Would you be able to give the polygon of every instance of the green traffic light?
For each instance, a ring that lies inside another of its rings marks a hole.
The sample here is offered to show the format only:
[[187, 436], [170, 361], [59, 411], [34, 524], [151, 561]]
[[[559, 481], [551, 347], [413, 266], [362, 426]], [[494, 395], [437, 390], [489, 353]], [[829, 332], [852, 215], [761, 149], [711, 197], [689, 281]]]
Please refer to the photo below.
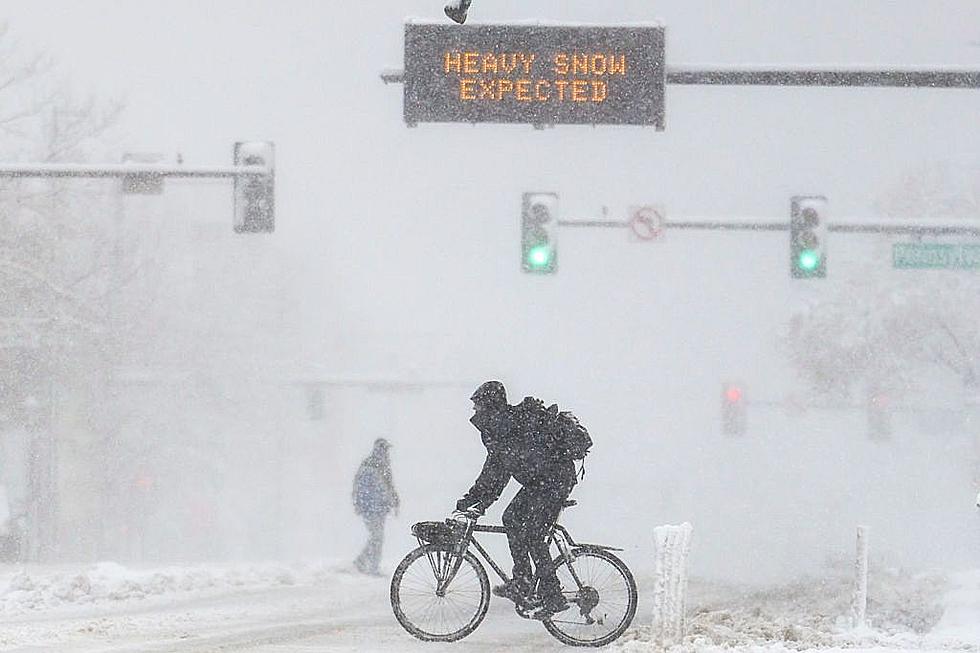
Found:
[[530, 249], [528, 253], [528, 262], [531, 267], [536, 268], [542, 268], [546, 267], [550, 264], [552, 257], [552, 252], [550, 247], [546, 245], [538, 245]]
[[820, 264], [820, 255], [818, 251], [812, 250], [804, 250], [799, 254], [798, 261], [798, 265], [800, 269], [808, 272], [816, 270]]

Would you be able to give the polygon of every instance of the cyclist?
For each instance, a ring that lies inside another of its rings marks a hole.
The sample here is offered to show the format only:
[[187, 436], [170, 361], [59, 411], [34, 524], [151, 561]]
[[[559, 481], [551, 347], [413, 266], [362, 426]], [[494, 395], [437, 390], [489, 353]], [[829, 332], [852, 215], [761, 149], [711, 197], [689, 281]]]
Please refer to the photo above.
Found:
[[[520, 603], [529, 603], [537, 608], [535, 617], [546, 617], [568, 609], [550, 554], [548, 539], [563, 506], [577, 480], [574, 460], [543, 445], [540, 435], [541, 425], [536, 418], [544, 411], [541, 401], [529, 396], [519, 405], [509, 406], [504, 385], [498, 381], [486, 381], [471, 396], [474, 406], [474, 414], [470, 421], [480, 432], [488, 453], [481, 472], [471, 488], [456, 504], [456, 516], [479, 517], [498, 499], [511, 477], [523, 486], [503, 513], [503, 519], [514, 564], [512, 581], [494, 588], [494, 594]], [[533, 588], [532, 559], [539, 584]]]

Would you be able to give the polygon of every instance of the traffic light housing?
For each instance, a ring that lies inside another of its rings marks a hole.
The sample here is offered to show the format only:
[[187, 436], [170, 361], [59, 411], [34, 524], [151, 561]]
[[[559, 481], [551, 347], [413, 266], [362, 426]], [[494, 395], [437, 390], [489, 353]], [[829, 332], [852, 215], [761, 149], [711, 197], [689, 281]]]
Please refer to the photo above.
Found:
[[234, 232], [239, 233], [272, 233], [275, 228], [274, 175], [274, 144], [266, 141], [237, 142], [234, 147], [234, 166], [257, 165], [267, 167], [267, 174], [235, 175], [234, 198]]
[[557, 193], [524, 193], [522, 207], [522, 270], [528, 273], [549, 274], [557, 272], [557, 232], [559, 213], [559, 202]]
[[828, 226], [827, 221], [828, 202], [824, 196], [794, 196], [791, 200], [790, 245], [790, 269], [793, 278], [826, 278], [826, 250]]
[[741, 384], [730, 382], [722, 384], [721, 402], [722, 430], [726, 435], [743, 435], [746, 430], [747, 415], [745, 391]]

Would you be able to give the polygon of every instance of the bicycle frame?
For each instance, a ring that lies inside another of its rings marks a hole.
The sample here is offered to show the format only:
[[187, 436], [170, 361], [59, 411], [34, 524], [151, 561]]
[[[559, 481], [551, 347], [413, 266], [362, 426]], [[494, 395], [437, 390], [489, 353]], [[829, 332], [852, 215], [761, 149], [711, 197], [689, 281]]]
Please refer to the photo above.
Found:
[[[480, 525], [473, 522], [469, 522], [466, 532], [460, 543], [459, 550], [455, 552], [457, 559], [453, 565], [451, 570], [439, 584], [437, 591], [443, 591], [453, 579], [461, 564], [463, 555], [471, 546], [479, 555], [505, 583], [510, 581], [510, 577], [496, 562], [475, 536], [475, 533], [486, 533], [507, 534], [507, 530], [504, 526], [490, 525]], [[562, 563], [566, 565], [578, 588], [582, 590], [583, 584], [571, 562], [574, 560], [573, 551], [595, 549], [614, 551], [621, 551], [622, 549], [603, 545], [583, 544], [576, 542], [563, 526], [556, 524], [552, 530], [549, 540], [550, 544], [556, 546], [559, 552]]]

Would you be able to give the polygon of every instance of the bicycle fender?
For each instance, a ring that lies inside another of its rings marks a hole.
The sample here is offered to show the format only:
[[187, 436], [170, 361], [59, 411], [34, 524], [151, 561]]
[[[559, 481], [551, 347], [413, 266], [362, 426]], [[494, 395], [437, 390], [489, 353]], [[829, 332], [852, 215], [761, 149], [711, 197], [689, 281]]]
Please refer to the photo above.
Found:
[[576, 543], [574, 547], [570, 547], [573, 553], [581, 551], [624, 551], [624, 549], [610, 546], [594, 544], [590, 544]]

